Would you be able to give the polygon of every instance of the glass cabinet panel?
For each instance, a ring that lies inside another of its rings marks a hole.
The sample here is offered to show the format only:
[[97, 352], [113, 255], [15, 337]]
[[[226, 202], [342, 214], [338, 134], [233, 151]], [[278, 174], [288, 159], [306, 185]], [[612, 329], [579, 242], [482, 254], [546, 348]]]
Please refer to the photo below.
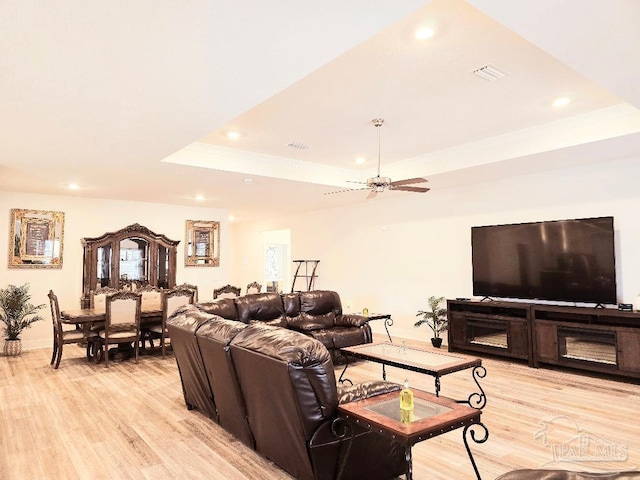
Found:
[[112, 260], [112, 249], [110, 245], [97, 248], [97, 282], [96, 287], [105, 287], [110, 285]]
[[509, 345], [508, 338], [508, 323], [500, 320], [472, 319], [467, 320], [467, 340], [469, 344], [488, 346], [507, 349]]
[[170, 258], [169, 250], [165, 247], [159, 244], [158, 248], [157, 259], [158, 257], [157, 270], [157, 286], [163, 288], [168, 288], [169, 284]]
[[565, 359], [596, 363], [607, 365], [617, 365], [616, 333], [613, 331], [589, 330], [562, 327], [558, 329], [558, 343], [560, 351], [560, 356]]
[[120, 243], [120, 255], [119, 276], [121, 285], [126, 285], [132, 281], [136, 281], [146, 285], [148, 278], [148, 242], [140, 238], [133, 238], [129, 237], [124, 239]]

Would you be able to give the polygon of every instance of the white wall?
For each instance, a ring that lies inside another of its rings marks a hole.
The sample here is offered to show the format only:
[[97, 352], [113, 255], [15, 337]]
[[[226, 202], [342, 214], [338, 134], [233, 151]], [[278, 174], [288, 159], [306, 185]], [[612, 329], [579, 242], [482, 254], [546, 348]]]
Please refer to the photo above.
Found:
[[[340, 293], [345, 311], [358, 311], [367, 306], [370, 312], [392, 313], [394, 321], [392, 335], [409, 338], [418, 336], [426, 340], [430, 336], [427, 326], [420, 330], [413, 327], [416, 311], [425, 308], [428, 296], [472, 297], [470, 227], [478, 225], [603, 216], [615, 216], [618, 302], [632, 303], [640, 289], [640, 157], [556, 170], [549, 173], [501, 180], [451, 189], [435, 189], [425, 194], [386, 192], [371, 200], [352, 206], [323, 210], [290, 217], [231, 226], [235, 252], [230, 262], [235, 266], [243, 258], [256, 258], [262, 246], [260, 232], [285, 228], [291, 228], [292, 258], [322, 259], [318, 268], [318, 289], [336, 290]], [[381, 322], [371, 322], [375, 332], [384, 333]], [[243, 274], [249, 276], [252, 265], [245, 265]], [[363, 195], [363, 192], [349, 192], [344, 195]]]
[[[45, 321], [36, 323], [22, 335], [23, 348], [51, 347], [52, 343], [52, 327], [47, 293], [51, 288], [58, 297], [61, 308], [79, 308], [82, 291], [83, 257], [81, 238], [99, 236], [106, 232], [116, 231], [133, 223], [138, 223], [173, 240], [178, 240], [176, 280], [178, 284], [186, 282], [199, 285], [199, 301], [211, 300], [213, 289], [229, 282], [229, 235], [227, 210], [207, 208], [81, 198], [69, 196], [48, 196], [0, 192], [0, 218], [5, 218], [0, 237], [0, 252], [4, 252], [5, 260], [0, 262], [0, 287], [4, 289], [8, 284], [21, 285], [29, 282], [32, 303], [47, 305], [42, 311]], [[63, 263], [62, 269], [8, 269], [8, 260], [10, 213], [11, 208], [57, 211], [65, 212]], [[184, 267], [185, 221], [190, 220], [221, 221], [221, 267]]]

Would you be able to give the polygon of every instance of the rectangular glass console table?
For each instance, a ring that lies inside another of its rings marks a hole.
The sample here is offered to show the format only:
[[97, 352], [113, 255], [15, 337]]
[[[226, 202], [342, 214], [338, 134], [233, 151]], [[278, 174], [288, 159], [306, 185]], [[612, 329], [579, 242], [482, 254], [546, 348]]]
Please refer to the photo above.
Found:
[[345, 366], [339, 378], [340, 382], [352, 382], [344, 376], [349, 364], [350, 357], [379, 363], [383, 365], [383, 379], [386, 380], [386, 365], [430, 375], [435, 378], [435, 394], [439, 397], [440, 387], [440, 376], [467, 369], [472, 369], [472, 376], [481, 393], [472, 393], [466, 401], [461, 402], [480, 409], [486, 405], [486, 398], [478, 379], [486, 376], [486, 371], [482, 365], [482, 360], [478, 358], [463, 357], [446, 353], [440, 353], [420, 348], [386, 342], [381, 342], [341, 348], [340, 351], [345, 359]]
[[[413, 389], [414, 395], [414, 410], [413, 421], [409, 423], [401, 423], [400, 415], [399, 391], [393, 392], [339, 405], [338, 410], [340, 418], [352, 421], [368, 429], [388, 435], [397, 441], [404, 447], [408, 468], [406, 475], [407, 480], [412, 479], [412, 446], [419, 442], [463, 427], [463, 441], [477, 478], [481, 478], [472, 455], [467, 438], [468, 432], [475, 443], [484, 443], [488, 438], [488, 430], [481, 422], [481, 410], [466, 405], [462, 405], [453, 400], [418, 390]], [[478, 438], [474, 429], [482, 429], [482, 435]]]

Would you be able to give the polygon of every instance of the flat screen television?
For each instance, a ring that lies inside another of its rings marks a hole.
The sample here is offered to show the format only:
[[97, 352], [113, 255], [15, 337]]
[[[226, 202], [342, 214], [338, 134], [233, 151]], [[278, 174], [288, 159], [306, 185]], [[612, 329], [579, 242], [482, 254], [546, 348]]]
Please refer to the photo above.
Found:
[[592, 218], [472, 227], [473, 296], [527, 299], [603, 304], [616, 304], [616, 283], [613, 217]]

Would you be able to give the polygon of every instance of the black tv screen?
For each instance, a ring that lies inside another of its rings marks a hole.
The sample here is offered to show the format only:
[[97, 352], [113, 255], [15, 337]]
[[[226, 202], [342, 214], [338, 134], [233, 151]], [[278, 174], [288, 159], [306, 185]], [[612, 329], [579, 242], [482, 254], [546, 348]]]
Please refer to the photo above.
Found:
[[592, 218], [515, 224], [472, 227], [473, 292], [475, 296], [545, 300], [602, 304], [616, 304], [616, 284], [613, 217]]

